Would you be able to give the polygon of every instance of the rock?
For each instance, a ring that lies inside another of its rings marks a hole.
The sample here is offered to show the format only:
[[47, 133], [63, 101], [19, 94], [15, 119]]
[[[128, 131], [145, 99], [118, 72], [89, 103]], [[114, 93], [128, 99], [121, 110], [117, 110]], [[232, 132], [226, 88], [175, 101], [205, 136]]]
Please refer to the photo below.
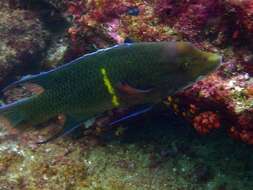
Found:
[[67, 8], [66, 4], [69, 3], [68, 1], [64, 0], [43, 0], [43, 2], [47, 3], [59, 10], [63, 11], [62, 12], [66, 10]]
[[197, 183], [205, 183], [209, 181], [212, 177], [212, 175], [209, 168], [204, 164], [199, 164], [201, 165], [196, 166], [193, 171], [191, 175], [192, 176], [192, 180]]
[[26, 68], [34, 68], [38, 66], [38, 57], [40, 57], [45, 49], [49, 38], [49, 33], [43, 26], [42, 22], [39, 20], [39, 16], [32, 12], [28, 10], [16, 9], [11, 5], [12, 0], [5, 0], [0, 2], [0, 61], [0, 84], [12, 74], [18, 74], [22, 73], [28, 69]]
[[57, 36], [53, 38], [49, 48], [48, 49], [46, 54], [44, 58], [43, 59], [43, 66], [47, 68], [53, 68], [65, 63], [65, 57], [68, 51], [69, 46], [69, 42], [68, 39], [63, 36]]

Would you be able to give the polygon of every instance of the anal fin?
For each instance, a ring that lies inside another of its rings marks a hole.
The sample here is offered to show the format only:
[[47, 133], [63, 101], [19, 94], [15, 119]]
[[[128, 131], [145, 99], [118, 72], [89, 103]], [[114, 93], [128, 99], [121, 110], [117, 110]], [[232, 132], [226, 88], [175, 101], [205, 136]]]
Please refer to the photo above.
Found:
[[128, 120], [131, 119], [135, 118], [144, 114], [152, 110], [153, 106], [154, 105], [141, 105], [136, 107], [126, 115], [114, 121], [109, 124], [110, 126], [115, 125]]

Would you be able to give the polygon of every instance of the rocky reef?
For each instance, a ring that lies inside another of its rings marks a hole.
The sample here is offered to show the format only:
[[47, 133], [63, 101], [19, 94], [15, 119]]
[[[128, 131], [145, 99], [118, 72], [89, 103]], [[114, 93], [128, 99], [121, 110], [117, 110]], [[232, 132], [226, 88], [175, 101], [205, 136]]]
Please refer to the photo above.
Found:
[[18, 75], [23, 71], [28, 68], [36, 67], [37, 60], [41, 55], [44, 50], [45, 52], [47, 42], [49, 37], [48, 33], [43, 26], [43, 23], [39, 20], [37, 15], [29, 10], [15, 9], [6, 1], [0, 1], [0, 12], [1, 16], [0, 23], [0, 36], [1, 40], [0, 49], [1, 47], [0, 56], [0, 81], [1, 85], [10, 75]]
[[[0, 189], [88, 189], [92, 190], [105, 189], [111, 190], [126, 189], [158, 189], [162, 190], [172, 189], [199, 190], [203, 189], [222, 190], [252, 189], [253, 169], [252, 145], [253, 141], [253, 60], [252, 50], [253, 24], [253, 3], [249, 0], [229, 0], [225, 1], [209, 0], [147, 0], [75, 0], [71, 1], [61, 0], [40, 0], [36, 1], [2, 0], [0, 4], [0, 83], [1, 87], [26, 74], [35, 73], [56, 67], [83, 54], [124, 42], [179, 40], [189, 41], [200, 49], [218, 53], [223, 56], [223, 64], [217, 71], [181, 92], [164, 100], [156, 111], [150, 114], [116, 127], [106, 129], [104, 125], [128, 110], [119, 110], [109, 113], [106, 117], [98, 118], [94, 126], [71, 137], [67, 137], [44, 145], [37, 145], [37, 141], [44, 139], [60, 128], [56, 119], [30, 130], [19, 133], [0, 128]], [[3, 102], [10, 102], [31, 94], [33, 90], [30, 86], [11, 90], [3, 96]]]

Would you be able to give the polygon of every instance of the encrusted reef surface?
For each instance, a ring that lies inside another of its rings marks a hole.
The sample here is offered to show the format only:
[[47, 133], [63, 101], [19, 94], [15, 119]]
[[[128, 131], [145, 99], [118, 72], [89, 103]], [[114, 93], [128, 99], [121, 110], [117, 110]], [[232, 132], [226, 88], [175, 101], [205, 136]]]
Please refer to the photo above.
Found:
[[112, 190], [148, 190], [152, 189], [169, 190], [176, 190], [180, 189], [191, 190], [200, 190], [205, 189], [218, 190], [222, 189], [235, 190], [243, 189], [250, 190], [252, 186], [252, 180], [253, 176], [252, 171], [253, 167], [252, 162], [252, 148], [244, 144], [233, 141], [223, 134], [218, 134], [207, 137], [201, 137], [196, 134], [194, 130], [175, 120], [173, 123], [165, 118], [157, 117], [152, 117], [139, 124], [129, 123], [131, 129], [125, 132], [123, 136], [117, 137], [111, 135], [103, 136], [103, 138], [89, 136], [78, 139], [73, 139], [69, 138], [61, 139], [56, 142], [43, 145], [36, 145], [34, 142], [40, 137], [49, 133], [43, 130], [33, 131], [28, 134], [19, 135], [19, 137], [1, 132], [0, 161], [0, 179], [1, 189], [78, 189], [93, 190], [97, 189]]
[[[253, 81], [253, 57], [252, 52], [253, 22], [253, 3], [249, 0], [229, 0], [225, 1], [209, 0], [151, 0], [147, 1], [139, 0], [42, 0], [36, 1], [2, 0], [0, 4], [0, 83], [1, 87], [27, 73], [34, 73], [54, 67], [89, 52], [119, 43], [145, 41], [180, 40], [189, 41], [201, 49], [222, 54], [224, 63], [218, 71], [200, 81], [184, 91], [166, 99], [159, 109], [148, 115], [120, 126], [108, 129], [102, 125], [128, 110], [121, 110], [109, 113], [109, 117], [99, 118], [94, 126], [71, 137], [65, 137], [47, 144], [39, 145], [35, 143], [46, 138], [60, 128], [56, 119], [35, 128], [23, 132], [9, 131], [0, 128], [0, 190], [21, 189], [30, 190], [34, 189], [113, 190], [148, 190], [152, 189], [167, 190], [251, 190], [253, 186]], [[33, 89], [28, 86], [10, 91], [3, 96], [3, 101], [10, 102], [30, 94]]]
[[21, 70], [25, 71], [25, 68], [34, 67], [33, 60], [35, 64], [39, 57], [46, 47], [46, 42], [48, 39], [48, 32], [44, 28], [42, 22], [38, 18], [36, 14], [28, 10], [15, 9], [6, 1], [4, 0], [0, 2], [0, 39], [1, 37], [0, 46], [0, 84], [2, 84], [7, 77], [14, 73], [17, 74]]

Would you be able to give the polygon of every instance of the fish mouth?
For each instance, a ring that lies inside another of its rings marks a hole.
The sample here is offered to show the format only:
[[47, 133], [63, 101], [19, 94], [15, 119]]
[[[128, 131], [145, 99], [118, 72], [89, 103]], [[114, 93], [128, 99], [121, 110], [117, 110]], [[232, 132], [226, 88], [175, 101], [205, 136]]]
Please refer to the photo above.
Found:
[[223, 64], [223, 57], [220, 55], [218, 55], [214, 54], [210, 60], [211, 61], [215, 64], [212, 64], [212, 66], [209, 70], [209, 72], [208, 72], [204, 75], [202, 75], [198, 76], [194, 82], [192, 83], [195, 83], [201, 80], [209, 75], [214, 72], [218, 70]]
[[210, 54], [209, 53], [207, 66], [204, 72], [204, 74], [205, 76], [210, 74], [211, 73], [215, 71], [223, 65], [222, 62], [223, 64], [223, 57], [221, 55], [215, 54], [211, 53], [213, 54]]
[[213, 62], [215, 66], [216, 65], [215, 69], [216, 68], [218, 68], [221, 64], [222, 66], [223, 58], [221, 55], [213, 54], [213, 55], [209, 57], [209, 60], [212, 64]]
[[214, 70], [211, 70], [208, 74], [208, 75], [213, 72], [216, 71], [223, 66], [224, 62], [223, 64], [223, 57], [221, 56], [219, 56], [217, 63], [217, 65], [212, 69]]
[[221, 56], [219, 56], [218, 63], [217, 69], [218, 68], [223, 65], [223, 57]]
[[220, 65], [223, 61], [223, 58], [220, 54], [218, 57], [219, 57], [218, 60], [218, 61]]

